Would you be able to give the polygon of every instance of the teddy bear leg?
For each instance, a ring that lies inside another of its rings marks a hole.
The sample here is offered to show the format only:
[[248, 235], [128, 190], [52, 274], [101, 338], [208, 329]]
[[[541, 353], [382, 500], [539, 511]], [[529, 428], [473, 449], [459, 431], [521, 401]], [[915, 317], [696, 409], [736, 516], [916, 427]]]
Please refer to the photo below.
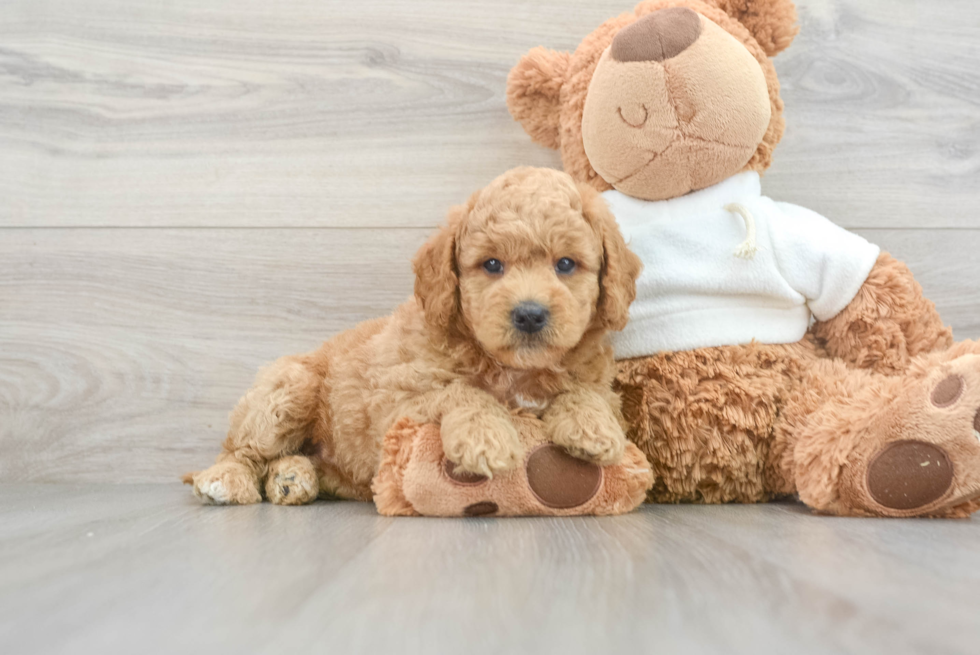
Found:
[[311, 460], [307, 457], [300, 455], [293, 455], [280, 458], [270, 464], [266, 480], [265, 489], [266, 498], [274, 504], [289, 505], [298, 505], [310, 503], [317, 498], [319, 487], [317, 472]]
[[759, 344], [670, 352], [620, 362], [616, 386], [621, 395], [628, 438], [644, 452], [652, 465], [657, 479], [647, 499], [659, 503], [686, 502], [720, 503], [768, 501], [778, 489], [769, 488], [771, 473], [767, 467], [773, 445], [771, 436], [781, 413], [783, 400], [794, 381], [802, 379], [819, 355], [811, 342], [783, 345]]
[[[823, 405], [803, 421], [791, 454], [795, 484], [802, 501], [820, 512], [840, 515], [905, 517], [916, 516], [953, 517], [969, 516], [980, 504], [980, 343], [962, 342], [948, 350], [914, 359], [907, 375], [888, 377], [865, 371], [851, 370], [842, 375], [823, 377], [824, 388], [815, 390], [826, 395]], [[812, 380], [817, 389], [821, 380]]]

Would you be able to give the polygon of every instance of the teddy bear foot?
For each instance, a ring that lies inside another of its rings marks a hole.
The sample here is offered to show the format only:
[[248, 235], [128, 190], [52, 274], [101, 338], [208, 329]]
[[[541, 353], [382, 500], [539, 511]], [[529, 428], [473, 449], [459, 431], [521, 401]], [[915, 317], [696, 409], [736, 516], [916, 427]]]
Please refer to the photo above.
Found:
[[940, 517], [967, 516], [975, 510], [980, 491], [973, 487], [955, 484], [955, 467], [946, 450], [929, 442], [914, 440], [904, 440], [890, 443], [876, 453], [868, 466], [866, 480], [867, 494], [879, 507], [869, 506], [871, 512], [889, 516], [927, 516]]
[[841, 477], [840, 500], [856, 514], [899, 517], [920, 516], [945, 517], [965, 517], [980, 508], [980, 356], [971, 354], [942, 363], [933, 369], [902, 381], [907, 386], [869, 426], [869, 439], [854, 449]]
[[467, 472], [449, 460], [443, 449], [440, 427], [433, 424], [420, 425], [403, 418], [385, 436], [383, 458], [373, 483], [374, 499], [379, 513], [390, 516], [456, 516], [479, 517], [524, 516], [613, 515], [631, 511], [641, 503], [653, 482], [652, 470], [643, 453], [634, 444], [627, 444], [625, 455], [619, 464], [604, 467], [573, 457], [563, 448], [548, 441], [547, 429], [540, 420], [524, 416], [514, 418], [521, 446], [528, 454], [518, 467], [491, 477]]

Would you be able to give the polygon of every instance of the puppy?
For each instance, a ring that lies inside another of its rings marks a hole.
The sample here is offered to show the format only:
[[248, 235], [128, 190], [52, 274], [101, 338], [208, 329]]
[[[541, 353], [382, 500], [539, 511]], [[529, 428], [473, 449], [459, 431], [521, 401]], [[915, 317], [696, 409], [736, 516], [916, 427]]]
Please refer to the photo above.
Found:
[[209, 503], [238, 504], [261, 502], [263, 483], [266, 497], [276, 504], [303, 504], [322, 494], [369, 501], [385, 432], [401, 417], [440, 425], [444, 452], [459, 470], [489, 476], [522, 463], [524, 456], [511, 413], [530, 413], [540, 418], [549, 438], [576, 456], [605, 464], [617, 463], [626, 448], [618, 397], [611, 388], [615, 367], [605, 332], [624, 328], [642, 264], [627, 248], [610, 212], [596, 192], [554, 169], [519, 168], [504, 174], [449, 213], [447, 224], [420, 249], [414, 261], [416, 295], [388, 317], [368, 321], [334, 337], [313, 353], [282, 358], [260, 372], [255, 384], [232, 411], [229, 433], [214, 467], [184, 477], [199, 498]]

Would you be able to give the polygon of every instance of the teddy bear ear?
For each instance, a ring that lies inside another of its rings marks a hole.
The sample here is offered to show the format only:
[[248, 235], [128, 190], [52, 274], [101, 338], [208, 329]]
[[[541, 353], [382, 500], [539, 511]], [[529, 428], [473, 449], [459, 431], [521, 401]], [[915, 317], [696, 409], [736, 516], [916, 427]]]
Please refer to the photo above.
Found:
[[747, 28], [769, 57], [773, 57], [788, 47], [798, 31], [796, 8], [791, 0], [713, 0], [716, 5]]
[[538, 47], [528, 52], [510, 72], [507, 82], [507, 105], [512, 116], [519, 121], [534, 141], [549, 148], [556, 149], [560, 147], [560, 94], [569, 66], [571, 54]]

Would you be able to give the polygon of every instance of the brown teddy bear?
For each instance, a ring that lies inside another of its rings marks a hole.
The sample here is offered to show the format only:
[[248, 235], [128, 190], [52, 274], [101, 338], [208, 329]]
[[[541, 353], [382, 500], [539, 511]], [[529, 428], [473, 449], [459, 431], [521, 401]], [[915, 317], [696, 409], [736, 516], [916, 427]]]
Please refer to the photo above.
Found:
[[771, 57], [788, 47], [797, 31], [795, 8], [789, 0], [650, 0], [600, 26], [571, 54], [535, 47], [509, 74], [508, 107], [536, 142], [560, 150], [565, 171], [603, 193], [644, 268], [626, 331], [613, 338], [619, 365], [618, 381], [631, 438], [650, 459], [657, 479], [648, 497], [655, 502], [756, 502], [795, 493], [815, 511], [840, 515], [965, 517], [980, 507], [980, 343], [956, 342], [904, 264], [810, 210], [762, 196], [759, 179], [784, 131], [783, 106]]

